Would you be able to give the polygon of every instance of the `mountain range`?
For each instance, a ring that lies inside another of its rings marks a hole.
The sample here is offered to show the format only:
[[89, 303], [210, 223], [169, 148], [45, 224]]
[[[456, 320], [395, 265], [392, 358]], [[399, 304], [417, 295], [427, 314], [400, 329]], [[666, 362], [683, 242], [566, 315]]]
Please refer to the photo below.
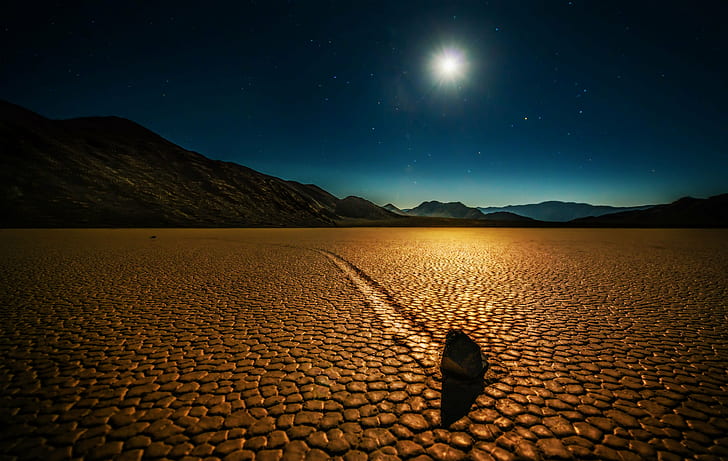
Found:
[[[597, 206], [581, 203], [551, 201], [527, 205], [481, 208], [469, 207], [459, 202], [449, 202], [427, 201], [414, 208], [401, 210], [392, 204], [388, 204], [384, 207], [394, 213], [405, 216], [411, 216], [467, 219], [479, 221], [494, 220], [516, 226], [531, 226], [536, 225], [546, 227], [562, 226], [573, 227], [728, 227], [728, 194], [722, 194], [706, 199], [700, 199], [685, 197], [669, 204], [625, 207]], [[537, 219], [516, 214], [516, 211], [549, 219]], [[577, 216], [564, 222], [557, 219], [565, 219], [569, 216]], [[490, 210], [514, 210], [514, 212]]]
[[575, 226], [594, 227], [728, 227], [728, 194], [721, 194], [705, 199], [700, 199], [689, 197], [685, 197], [669, 204], [659, 205], [642, 210], [627, 211], [595, 217], [584, 218], [575, 220], [570, 223]]
[[497, 221], [520, 222], [522, 223], [535, 221], [533, 219], [513, 213], [504, 211], [485, 213], [476, 208], [467, 206], [460, 202], [451, 202], [445, 203], [437, 201], [427, 201], [412, 209], [401, 210], [390, 204], [385, 205], [385, 208], [397, 214], [408, 216], [435, 217]]
[[412, 209], [403, 210], [406, 214], [415, 216], [438, 217], [443, 217], [465, 219], [482, 219], [485, 215], [475, 208], [469, 207], [460, 202], [454, 202], [444, 203], [437, 201], [427, 201], [422, 203], [418, 206]]
[[580, 203], [556, 201], [547, 201], [536, 204], [516, 205], [511, 205], [503, 207], [477, 207], [482, 213], [505, 212], [509, 212], [522, 216], [542, 221], [555, 222], [566, 222], [581, 218], [590, 217], [595, 217], [625, 211], [644, 210], [652, 207], [654, 205], [648, 205], [629, 207], [618, 207], [603, 205], [593, 205], [585, 203]]
[[282, 180], [234, 163], [213, 160], [178, 146], [132, 121], [116, 117], [94, 117], [65, 120], [51, 120], [7, 102], [0, 102], [0, 209], [5, 227], [137, 227], [170, 226], [191, 227], [306, 226], [331, 226], [363, 219], [398, 219], [396, 215], [361, 198], [349, 197], [342, 200], [314, 185]]
[[597, 206], [584, 203], [579, 203], [555, 201], [547, 201], [536, 204], [518, 205], [511, 205], [503, 207], [468, 207], [460, 202], [450, 202], [446, 203], [435, 201], [426, 201], [414, 208], [401, 210], [392, 204], [388, 204], [383, 207], [399, 215], [464, 218], [471, 219], [497, 219], [515, 221], [535, 220], [549, 222], [566, 222], [581, 218], [595, 217], [618, 212], [648, 209], [654, 205], [648, 205], [633, 207], [617, 207], [602, 205]]
[[538, 204], [481, 208], [469, 207], [460, 202], [427, 201], [410, 210], [401, 210], [391, 204], [380, 207], [363, 198], [351, 196], [340, 199], [315, 185], [288, 181], [261, 173], [236, 163], [213, 160], [178, 146], [136, 123], [119, 117], [88, 117], [65, 120], [52, 120], [10, 103], [0, 100], [0, 211], [3, 227], [309, 227], [332, 226], [499, 226], [660, 227], [728, 227], [728, 194], [702, 199], [685, 198], [666, 205], [622, 208], [563, 202], [543, 202]]

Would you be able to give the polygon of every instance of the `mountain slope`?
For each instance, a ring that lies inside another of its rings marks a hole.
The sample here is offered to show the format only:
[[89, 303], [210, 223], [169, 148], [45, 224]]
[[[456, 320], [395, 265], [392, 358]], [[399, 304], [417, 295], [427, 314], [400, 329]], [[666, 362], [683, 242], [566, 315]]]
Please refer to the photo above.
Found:
[[468, 207], [460, 202], [451, 202], [445, 203], [437, 201], [427, 201], [422, 203], [418, 206], [412, 209], [402, 210], [411, 216], [435, 217], [469, 219], [482, 219], [486, 216], [476, 208]]
[[339, 201], [336, 205], [335, 210], [338, 216], [363, 219], [395, 219], [401, 217], [362, 198], [354, 196], [349, 196]]
[[690, 197], [686, 197], [669, 204], [655, 206], [648, 209], [628, 211], [601, 216], [578, 219], [571, 222], [571, 224], [587, 226], [626, 227], [728, 227], [728, 194], [722, 194], [705, 199], [697, 199]]
[[514, 213], [506, 212], [494, 212], [485, 214], [482, 219], [493, 221], [497, 221], [526, 223], [527, 222], [536, 223], [537, 221], [531, 218], [526, 217], [518, 215]]
[[408, 214], [391, 203], [389, 203], [381, 207], [393, 213], [403, 216], [407, 216]]
[[[336, 212], [339, 199], [317, 187], [282, 180], [234, 163], [211, 160], [197, 153], [186, 150], [133, 122], [117, 117], [94, 117], [66, 120], [50, 120], [12, 104], [0, 101], [0, 212], [6, 227], [72, 227], [143, 226], [219, 227], [272, 226], [333, 226], [343, 215]], [[378, 209], [369, 218], [387, 211], [370, 204]], [[346, 214], [348, 208], [339, 211]]]
[[517, 214], [521, 216], [543, 221], [560, 222], [565, 222], [580, 218], [592, 216], [597, 216], [624, 211], [638, 210], [649, 208], [651, 205], [640, 206], [636, 207], [615, 207], [603, 205], [592, 205], [585, 203], [581, 203], [554, 201], [547, 201], [536, 204], [516, 205], [511, 205], [503, 207], [477, 207], [482, 213], [503, 212], [508, 212]]

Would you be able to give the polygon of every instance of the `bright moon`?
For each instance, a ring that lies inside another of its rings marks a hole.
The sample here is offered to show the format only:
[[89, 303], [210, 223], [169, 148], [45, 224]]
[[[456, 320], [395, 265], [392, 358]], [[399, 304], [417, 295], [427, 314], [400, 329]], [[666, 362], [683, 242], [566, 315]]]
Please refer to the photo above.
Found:
[[458, 65], [457, 61], [454, 57], [450, 56], [445, 56], [440, 63], [440, 69], [443, 75], [448, 76], [452, 75], [458, 70]]
[[462, 52], [455, 49], [448, 49], [444, 50], [434, 58], [433, 65], [435, 75], [440, 82], [452, 82], [458, 80], [464, 76], [466, 67], [466, 63]]

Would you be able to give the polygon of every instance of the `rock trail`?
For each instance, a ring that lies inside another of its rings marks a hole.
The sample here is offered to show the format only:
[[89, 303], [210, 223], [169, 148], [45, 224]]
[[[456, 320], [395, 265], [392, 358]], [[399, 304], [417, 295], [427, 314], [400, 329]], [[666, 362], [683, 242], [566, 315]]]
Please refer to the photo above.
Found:
[[435, 338], [426, 325], [414, 319], [410, 319], [388, 292], [382, 286], [372, 279], [362, 270], [337, 254], [328, 250], [316, 249], [316, 251], [323, 255], [335, 264], [349, 279], [364, 296], [382, 321], [383, 326], [389, 330], [399, 342], [403, 344], [412, 351], [412, 357], [431, 374], [437, 374], [437, 365], [443, 343]]

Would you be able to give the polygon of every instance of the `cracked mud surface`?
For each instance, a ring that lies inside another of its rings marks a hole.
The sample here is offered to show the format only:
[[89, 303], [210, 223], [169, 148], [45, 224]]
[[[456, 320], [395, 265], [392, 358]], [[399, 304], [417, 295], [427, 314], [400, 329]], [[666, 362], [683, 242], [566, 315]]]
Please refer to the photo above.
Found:
[[[0, 230], [0, 419], [7, 427], [0, 432], [0, 459], [142, 459], [486, 459], [728, 459], [728, 232], [716, 230], [395, 229], [170, 230]], [[441, 383], [433, 362], [449, 328], [460, 328], [480, 344], [491, 363], [484, 390], [466, 416], [446, 429], [438, 424]]]

